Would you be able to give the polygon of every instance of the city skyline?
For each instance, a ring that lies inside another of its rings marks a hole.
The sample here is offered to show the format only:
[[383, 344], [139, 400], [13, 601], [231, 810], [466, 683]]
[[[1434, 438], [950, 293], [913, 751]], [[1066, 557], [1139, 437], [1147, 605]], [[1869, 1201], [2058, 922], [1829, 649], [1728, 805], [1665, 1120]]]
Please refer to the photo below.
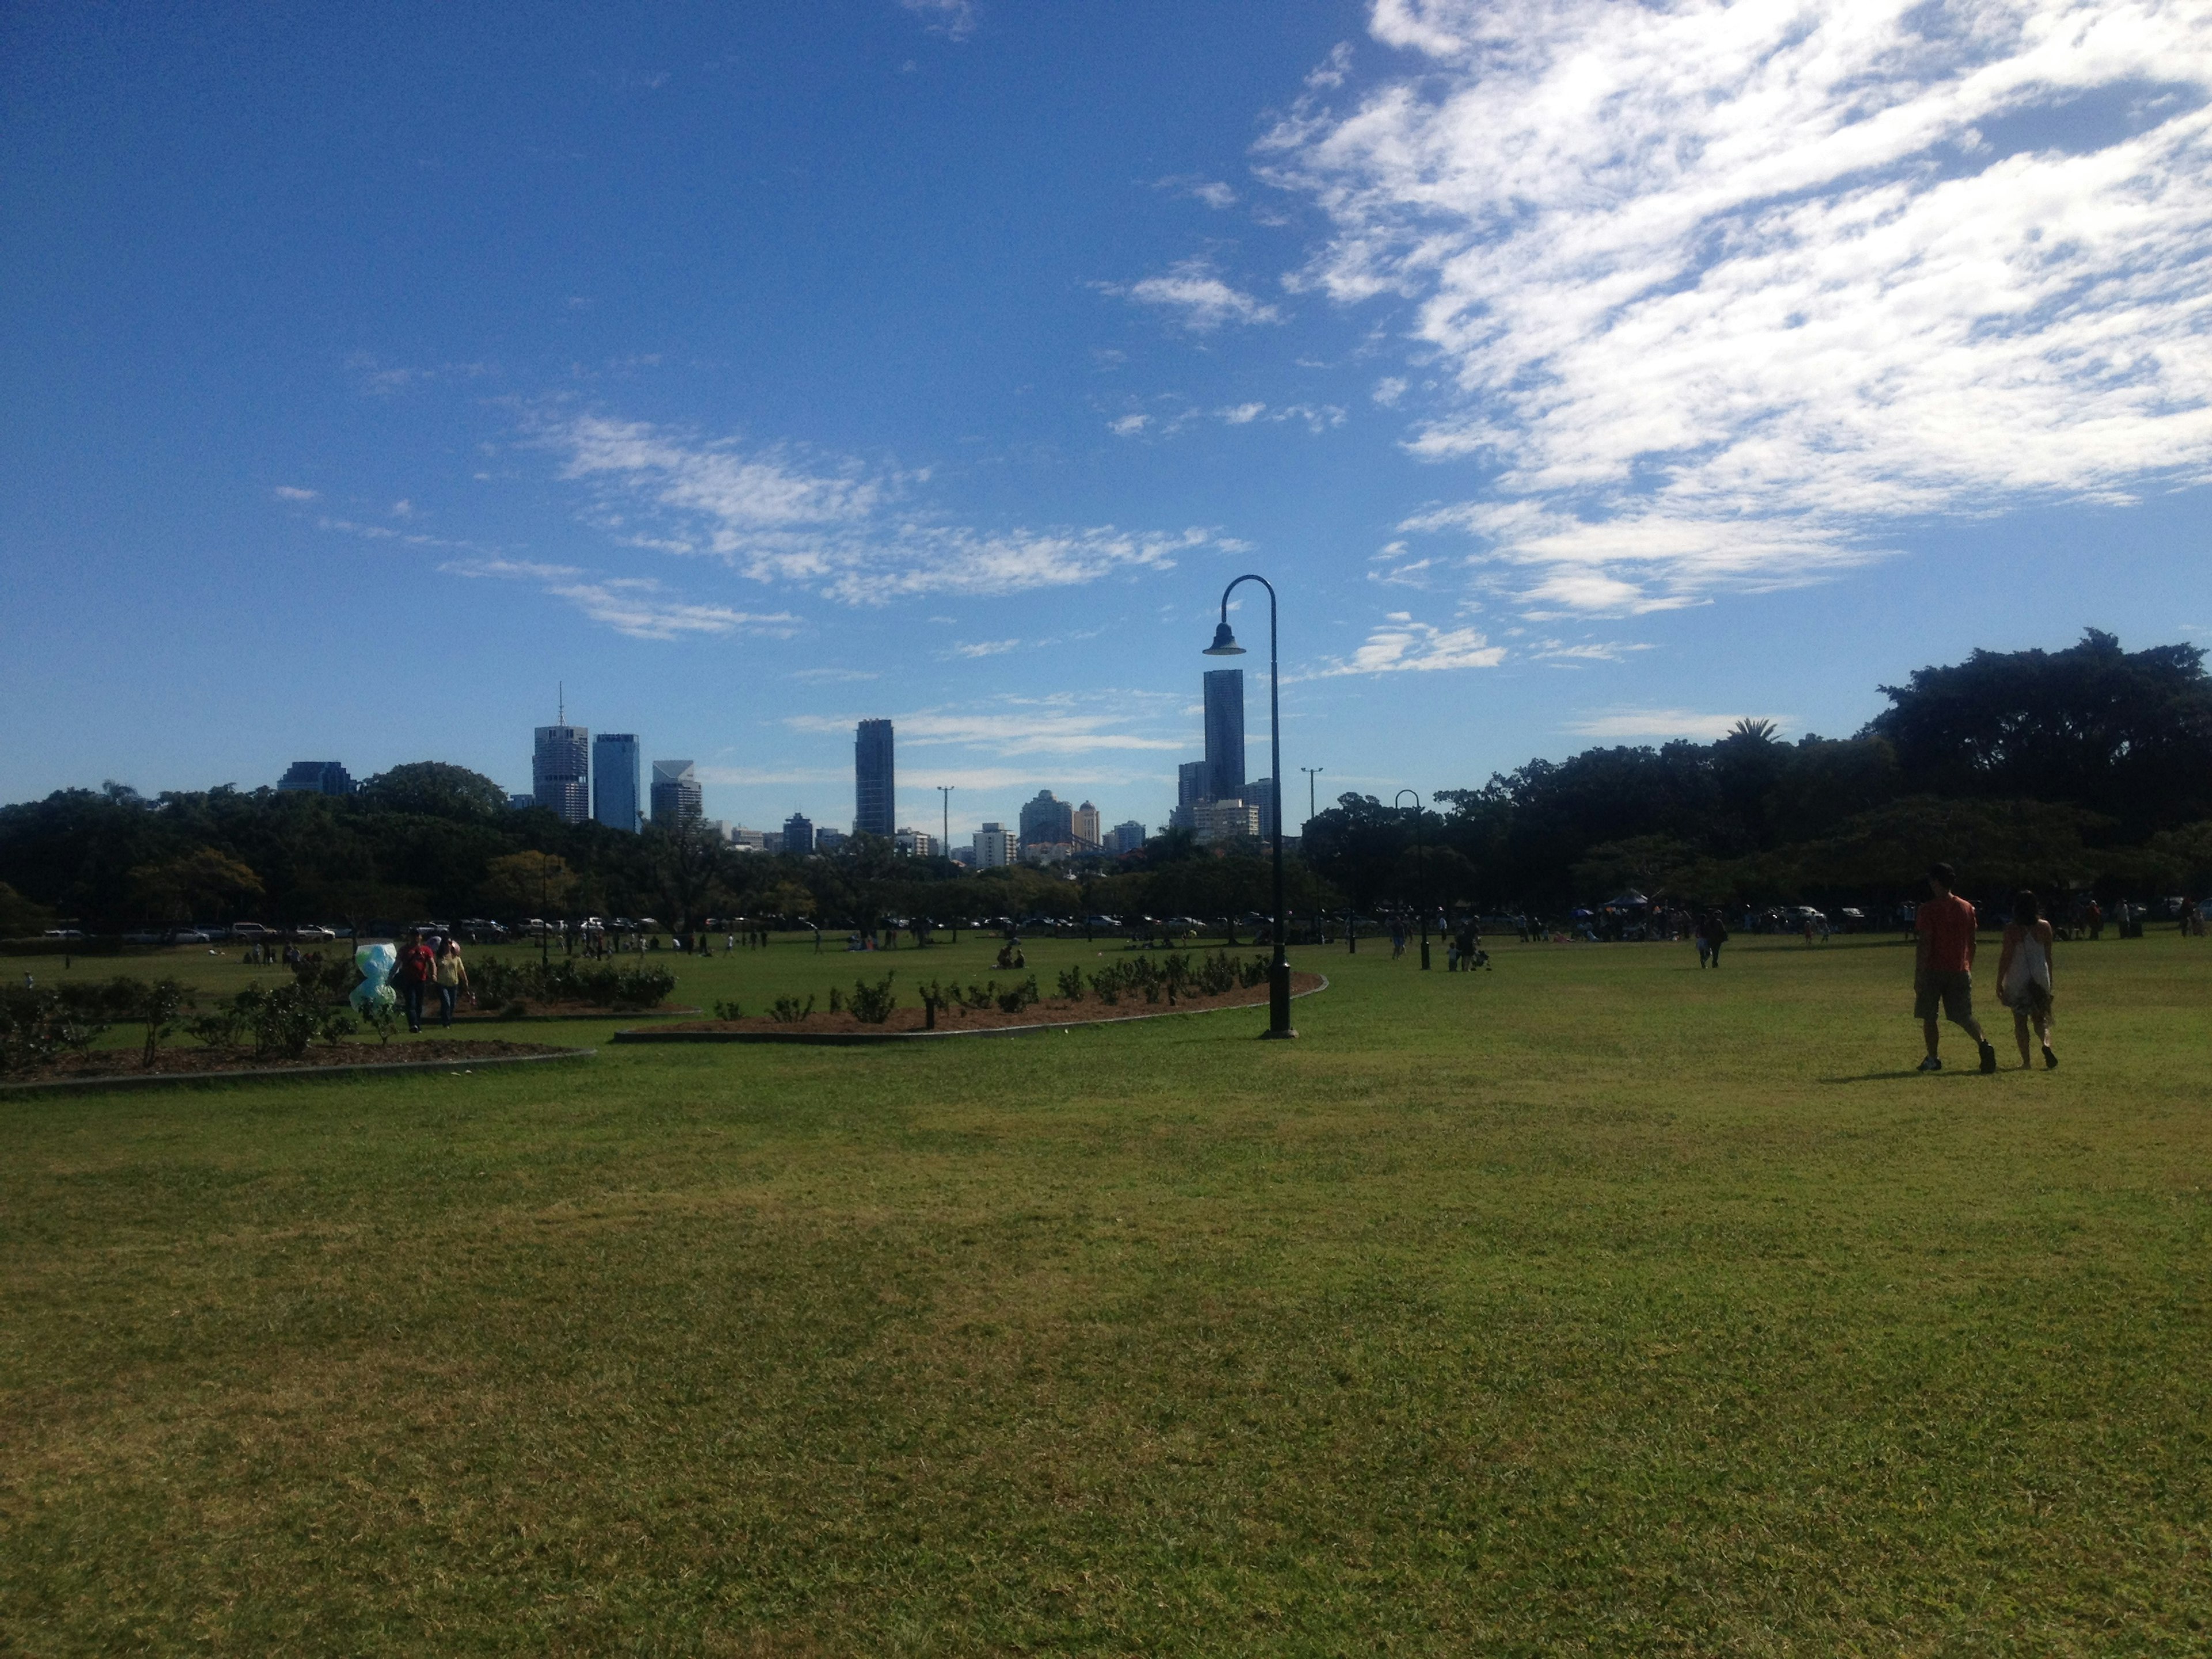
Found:
[[[10, 401], [0, 424], [0, 577], [10, 599], [0, 799], [118, 780], [148, 792], [273, 781], [294, 757], [338, 754], [355, 778], [435, 757], [534, 794], [525, 748], [557, 674], [578, 688], [576, 723], [693, 758], [710, 818], [848, 823], [855, 722], [893, 720], [908, 782], [894, 819], [934, 825], [939, 783], [966, 823], [1011, 821], [1040, 786], [1157, 823], [1203, 732], [1190, 672], [1229, 578], [1257, 569], [1280, 591], [1284, 766], [1321, 766], [1329, 793], [1456, 787], [1592, 745], [1708, 737], [1756, 715], [1792, 737], [1855, 732], [1916, 668], [2111, 629], [2130, 646], [2212, 641], [2212, 423], [2197, 298], [2212, 280], [2212, 185], [2192, 124], [2212, 90], [2212, 52], [2182, 8], [2085, 0], [2067, 13], [2098, 50], [2066, 51], [2027, 0], [1998, 0], [1954, 29], [1948, 4], [1781, 11], [1560, 2], [1514, 54], [1493, 51], [1474, 0], [1079, 9], [857, 1], [839, 7], [419, 15], [301, 7], [242, 21], [192, 9], [134, 15], [125, 52], [100, 11], [30, 8], [10, 36], [0, 211], [33, 258], [0, 263]], [[236, 617], [307, 665], [241, 672]], [[1256, 653], [1267, 618], [1244, 589], [1235, 623]]]

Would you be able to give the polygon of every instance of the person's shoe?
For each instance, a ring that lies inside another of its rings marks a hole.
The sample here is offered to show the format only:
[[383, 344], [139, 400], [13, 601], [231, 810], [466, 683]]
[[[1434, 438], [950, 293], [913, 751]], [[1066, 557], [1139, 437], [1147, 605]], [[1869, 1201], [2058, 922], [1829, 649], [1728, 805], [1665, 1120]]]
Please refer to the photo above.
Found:
[[1980, 1071], [1985, 1074], [1993, 1074], [1998, 1070], [1998, 1060], [1994, 1046], [1984, 1041], [1980, 1046]]
[[2056, 1069], [2058, 1064], [2058, 1060], [2053, 1049], [2047, 1043], [2042, 1049], [2045, 1066], [2046, 1069]]
[[1923, 1060], [1917, 1068], [1919, 1072], [1928, 1073], [1937, 1072], [1942, 1070], [1942, 1063], [1938, 1056], [1929, 1055]]

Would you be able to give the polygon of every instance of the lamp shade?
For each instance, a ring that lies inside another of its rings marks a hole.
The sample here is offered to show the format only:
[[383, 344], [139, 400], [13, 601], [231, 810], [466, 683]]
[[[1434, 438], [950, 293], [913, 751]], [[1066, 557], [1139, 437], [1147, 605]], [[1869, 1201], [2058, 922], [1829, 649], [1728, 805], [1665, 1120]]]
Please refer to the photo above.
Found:
[[1224, 619], [1218, 626], [1212, 644], [1204, 651], [1203, 654], [1220, 656], [1244, 654], [1244, 648], [1236, 641], [1230, 625]]

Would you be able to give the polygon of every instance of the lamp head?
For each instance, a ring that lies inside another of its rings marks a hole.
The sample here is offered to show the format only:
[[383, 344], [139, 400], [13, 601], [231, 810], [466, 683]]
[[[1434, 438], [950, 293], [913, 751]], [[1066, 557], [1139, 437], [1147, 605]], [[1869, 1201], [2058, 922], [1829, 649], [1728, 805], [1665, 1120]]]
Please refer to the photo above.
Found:
[[1212, 644], [1204, 651], [1203, 654], [1219, 656], [1244, 654], [1244, 648], [1236, 641], [1230, 625], [1225, 619], [1218, 623]]

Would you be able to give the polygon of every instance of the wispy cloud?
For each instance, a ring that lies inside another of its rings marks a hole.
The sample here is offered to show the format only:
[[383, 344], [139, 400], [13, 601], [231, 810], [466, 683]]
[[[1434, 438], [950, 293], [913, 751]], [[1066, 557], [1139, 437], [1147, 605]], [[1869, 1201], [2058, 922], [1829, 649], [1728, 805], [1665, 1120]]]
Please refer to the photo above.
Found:
[[1585, 0], [1376, 0], [1371, 33], [1422, 61], [1340, 110], [1325, 106], [1349, 67], [1338, 57], [1261, 148], [1273, 180], [1306, 192], [1334, 220], [1334, 237], [1304, 278], [1342, 301], [1401, 298], [1456, 402], [1410, 434], [1418, 456], [1478, 459], [1495, 473], [1488, 497], [1408, 524], [1462, 532], [1540, 609], [1634, 613], [1723, 589], [1814, 580], [1881, 553], [1906, 517], [1996, 512], [2035, 499], [2119, 500], [2165, 482], [2212, 478], [2212, 29], [2195, 0], [1874, 0], [1834, 7]]
[[319, 492], [313, 489], [290, 486], [279, 485], [273, 488], [271, 493], [276, 499], [295, 502], [307, 502], [319, 499]]
[[921, 17], [929, 29], [956, 40], [963, 40], [973, 32], [979, 20], [980, 9], [973, 0], [898, 0], [902, 9]]
[[1498, 666], [1506, 657], [1506, 647], [1490, 644], [1483, 634], [1470, 627], [1446, 629], [1414, 621], [1409, 613], [1396, 611], [1371, 630], [1367, 639], [1349, 659], [1333, 659], [1326, 668], [1304, 678], [1328, 678], [1404, 672], [1429, 672]]
[[999, 641], [956, 644], [942, 654], [949, 658], [974, 659], [1012, 653], [1020, 648], [1023, 642], [1018, 637]]
[[1155, 180], [1156, 187], [1187, 196], [1218, 210], [1224, 210], [1235, 205], [1238, 198], [1234, 190], [1227, 184], [1194, 175], [1175, 175]]
[[1137, 532], [1111, 526], [991, 530], [947, 523], [915, 506], [912, 499], [928, 475], [873, 472], [853, 460], [817, 458], [788, 447], [746, 448], [733, 441], [702, 440], [646, 424], [586, 415], [547, 426], [542, 440], [564, 457], [562, 476], [595, 490], [599, 526], [624, 544], [665, 552], [714, 557], [756, 581], [802, 585], [846, 604], [866, 604], [932, 593], [988, 595], [1085, 585], [1118, 573], [1169, 570], [1181, 554], [1225, 544], [1205, 529]]
[[1710, 741], [1723, 737], [1740, 721], [1747, 719], [1771, 720], [1780, 728], [1792, 725], [1791, 717], [1774, 714], [1711, 714], [1677, 708], [1621, 708], [1590, 714], [1568, 723], [1563, 729], [1572, 735], [1613, 740], [1685, 738]]
[[526, 581], [536, 584], [546, 593], [568, 601], [589, 618], [635, 639], [671, 640], [690, 635], [720, 636], [737, 633], [787, 638], [795, 631], [799, 618], [787, 612], [754, 613], [721, 605], [695, 603], [669, 596], [658, 580], [649, 578], [592, 578], [580, 568], [501, 558], [480, 558], [450, 562], [439, 567], [443, 573], [465, 578]]
[[789, 676], [792, 679], [807, 683], [854, 683], [873, 681], [882, 677], [878, 672], [834, 667], [816, 667], [794, 671]]
[[1217, 275], [1209, 260], [1195, 258], [1181, 262], [1163, 275], [1145, 278], [1129, 284], [1097, 283], [1101, 291], [1177, 313], [1182, 326], [1196, 333], [1212, 332], [1227, 325], [1277, 324], [1284, 320], [1278, 308], [1237, 289]]
[[[1094, 706], [1096, 698], [1003, 698], [977, 708], [927, 708], [892, 716], [902, 747], [959, 746], [982, 749], [1000, 756], [1083, 754], [1114, 750], [1171, 751], [1188, 747], [1186, 737], [1128, 729], [1157, 721], [1166, 712], [1163, 697], [1121, 695], [1105, 710]], [[812, 733], [849, 733], [857, 715], [797, 714], [785, 722], [793, 730]]]

